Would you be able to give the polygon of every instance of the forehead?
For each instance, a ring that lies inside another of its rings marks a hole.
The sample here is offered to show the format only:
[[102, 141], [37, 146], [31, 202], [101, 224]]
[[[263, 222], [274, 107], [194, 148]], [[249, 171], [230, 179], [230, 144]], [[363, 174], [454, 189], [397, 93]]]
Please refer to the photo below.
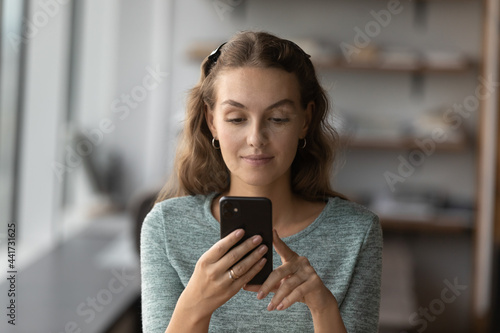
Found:
[[219, 74], [215, 83], [216, 105], [227, 99], [232, 99], [247, 106], [264, 107], [283, 99], [289, 99], [300, 105], [300, 87], [295, 73], [289, 73], [281, 69], [271, 68], [241, 67], [236, 68], [226, 69]]

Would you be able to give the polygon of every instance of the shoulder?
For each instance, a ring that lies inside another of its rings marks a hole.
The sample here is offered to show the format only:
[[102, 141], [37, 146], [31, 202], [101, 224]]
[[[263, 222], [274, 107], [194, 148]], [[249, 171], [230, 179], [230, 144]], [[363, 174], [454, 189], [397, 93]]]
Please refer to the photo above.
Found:
[[164, 213], [168, 213], [185, 212], [186, 209], [192, 210], [194, 208], [199, 207], [203, 207], [208, 199], [210, 195], [190, 195], [188, 196], [176, 197], [165, 200], [155, 204], [151, 212], [156, 211]]
[[160, 225], [169, 224], [175, 221], [181, 220], [187, 217], [199, 216], [203, 215], [204, 208], [211, 196], [212, 195], [191, 195], [189, 196], [177, 197], [164, 200], [155, 204], [144, 220], [144, 224]]
[[338, 220], [350, 224], [356, 223], [359, 224], [371, 224], [375, 221], [379, 222], [378, 221], [378, 216], [367, 208], [357, 203], [336, 197], [334, 198], [329, 198], [328, 204], [325, 208], [325, 212], [329, 217], [333, 217]]
[[340, 234], [352, 236], [356, 235], [359, 237], [366, 238], [370, 234], [381, 234], [381, 228], [378, 216], [367, 208], [357, 203], [336, 197], [334, 198], [330, 198], [323, 213], [324, 222], [329, 229], [333, 229]]

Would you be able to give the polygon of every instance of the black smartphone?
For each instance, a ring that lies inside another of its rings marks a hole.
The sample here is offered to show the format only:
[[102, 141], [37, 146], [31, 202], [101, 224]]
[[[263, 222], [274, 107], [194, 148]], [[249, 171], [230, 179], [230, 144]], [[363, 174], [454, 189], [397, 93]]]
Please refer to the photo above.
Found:
[[260, 197], [240, 197], [224, 196], [219, 200], [221, 227], [221, 238], [223, 238], [235, 230], [241, 228], [245, 230], [245, 235], [234, 247], [240, 244], [245, 240], [255, 235], [260, 235], [263, 239], [262, 243], [268, 247], [268, 250], [264, 256], [267, 260], [263, 268], [248, 284], [257, 285], [263, 284], [273, 269], [272, 252], [273, 247], [272, 242], [273, 238], [272, 231], [272, 203], [268, 198]]

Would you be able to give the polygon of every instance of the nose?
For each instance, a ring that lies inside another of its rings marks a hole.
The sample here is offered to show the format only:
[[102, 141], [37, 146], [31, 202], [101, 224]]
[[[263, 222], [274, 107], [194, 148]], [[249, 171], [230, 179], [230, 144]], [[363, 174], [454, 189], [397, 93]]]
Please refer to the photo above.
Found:
[[249, 128], [249, 132], [247, 135], [247, 144], [253, 147], [261, 147], [265, 145], [268, 141], [268, 131], [267, 129], [264, 125], [262, 121], [256, 121], [252, 123], [252, 124]]

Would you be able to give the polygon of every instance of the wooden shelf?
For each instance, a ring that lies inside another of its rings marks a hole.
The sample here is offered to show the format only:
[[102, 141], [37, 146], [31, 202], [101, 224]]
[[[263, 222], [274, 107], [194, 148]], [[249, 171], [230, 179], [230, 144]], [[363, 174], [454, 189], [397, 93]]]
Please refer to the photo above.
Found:
[[321, 62], [316, 63], [315, 65], [319, 70], [342, 71], [364, 71], [383, 72], [406, 73], [420, 74], [439, 73], [462, 73], [479, 67], [476, 61], [469, 60], [460, 65], [454, 66], [446, 66], [429, 64], [423, 61], [412, 63], [395, 65], [387, 64], [381, 61], [361, 62], [355, 62], [349, 63], [340, 60], [338, 61], [333, 61], [329, 63]]
[[405, 217], [404, 218], [386, 217], [380, 216], [381, 225], [383, 230], [391, 231], [408, 232], [440, 233], [455, 233], [470, 232], [473, 230], [473, 226], [469, 219], [462, 217], [437, 216], [434, 218], [427, 220], [412, 220]]
[[[329, 60], [316, 61], [313, 57], [312, 60], [318, 70], [343, 71], [364, 71], [383, 72], [406, 73], [422, 74], [433, 73], [462, 73], [479, 67], [477, 61], [471, 59], [467, 59], [459, 64], [451, 65], [438, 65], [427, 62], [424, 60], [417, 60], [406, 63], [400, 62], [392, 64], [379, 57], [369, 61], [363, 61], [357, 60], [350, 63], [346, 62], [343, 58], [333, 58]], [[186, 51], [187, 58], [193, 61], [200, 62], [218, 46], [221, 42], [205, 41], [200, 41], [190, 45]]]
[[[415, 142], [415, 138], [384, 139], [380, 138], [349, 138], [341, 137], [342, 146], [353, 149], [360, 149], [368, 150], [372, 149], [385, 150], [405, 150], [422, 149]], [[436, 143], [436, 150], [443, 152], [462, 152], [467, 150], [470, 146], [465, 142], [460, 142], [456, 143], [452, 142], [446, 143]]]

